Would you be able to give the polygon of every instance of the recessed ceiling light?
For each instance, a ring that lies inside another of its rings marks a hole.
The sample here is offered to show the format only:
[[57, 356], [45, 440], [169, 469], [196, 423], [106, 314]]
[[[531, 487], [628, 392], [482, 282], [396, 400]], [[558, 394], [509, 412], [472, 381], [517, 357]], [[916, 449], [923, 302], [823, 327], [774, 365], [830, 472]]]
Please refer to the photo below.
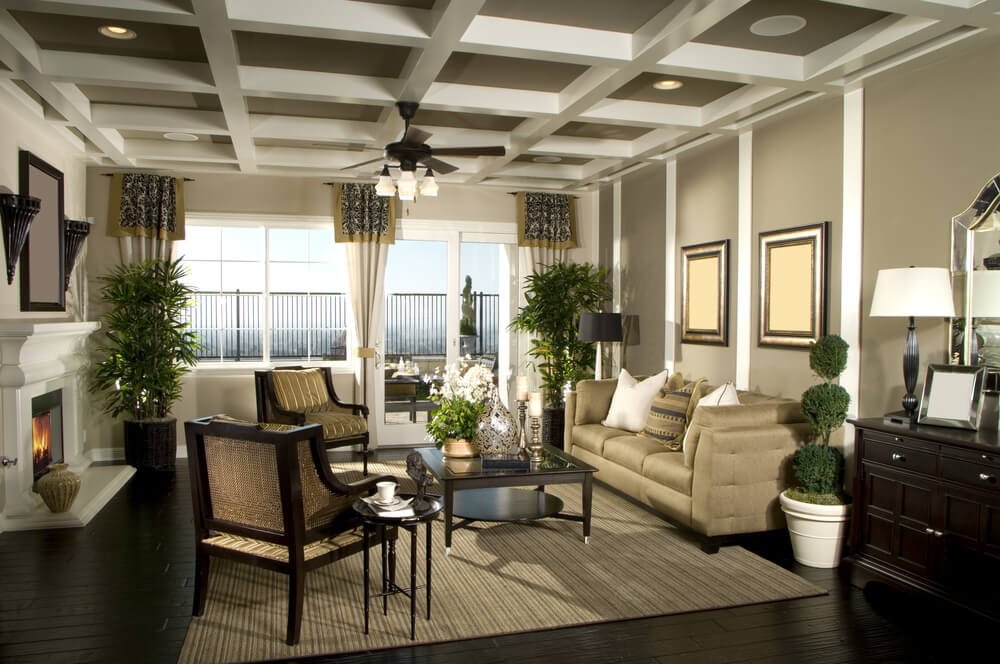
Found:
[[112, 25], [106, 25], [99, 27], [98, 32], [104, 36], [115, 39], [126, 40], [134, 39], [137, 37], [137, 33], [133, 30], [122, 26]]
[[168, 132], [163, 134], [164, 138], [173, 141], [188, 142], [199, 141], [198, 136], [190, 133], [178, 132]]
[[557, 156], [545, 155], [541, 155], [532, 157], [532, 161], [536, 163], [541, 163], [550, 164], [557, 163], [561, 162], [561, 158]]
[[683, 82], [673, 79], [663, 79], [653, 83], [653, 87], [660, 90], [675, 90], [683, 86]]
[[799, 31], [805, 27], [807, 23], [806, 19], [800, 16], [794, 15], [777, 15], [758, 20], [751, 25], [749, 29], [754, 35], [769, 37], [777, 37], [792, 34]]

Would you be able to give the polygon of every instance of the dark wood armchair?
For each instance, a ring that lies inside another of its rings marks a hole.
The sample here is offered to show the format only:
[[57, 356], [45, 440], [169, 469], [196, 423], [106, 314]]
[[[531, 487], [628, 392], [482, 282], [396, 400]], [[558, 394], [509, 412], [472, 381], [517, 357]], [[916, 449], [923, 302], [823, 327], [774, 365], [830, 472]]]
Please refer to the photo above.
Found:
[[329, 367], [307, 368], [298, 365], [255, 371], [255, 384], [258, 421], [302, 426], [308, 424], [321, 424], [323, 431], [323, 438], [327, 448], [360, 445], [363, 462], [363, 473], [367, 476], [369, 452], [368, 407], [363, 404], [345, 403], [338, 398], [333, 383], [332, 372]]
[[258, 425], [216, 416], [185, 422], [196, 531], [196, 566], [193, 615], [203, 616], [211, 556], [226, 558], [289, 575], [286, 643], [294, 646], [300, 638], [305, 573], [364, 549], [361, 522], [351, 507], [355, 499], [372, 492], [376, 482], [395, 479], [388, 475], [372, 476], [348, 484], [338, 479], [329, 467], [321, 426]]

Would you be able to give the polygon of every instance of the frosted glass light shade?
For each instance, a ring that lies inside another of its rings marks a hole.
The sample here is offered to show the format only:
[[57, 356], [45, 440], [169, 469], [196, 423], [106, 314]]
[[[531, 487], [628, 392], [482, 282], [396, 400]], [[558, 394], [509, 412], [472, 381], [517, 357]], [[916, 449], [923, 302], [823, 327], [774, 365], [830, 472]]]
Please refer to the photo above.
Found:
[[400, 200], [414, 200], [417, 189], [417, 183], [413, 171], [403, 170], [397, 182], [397, 192]]
[[977, 318], [1000, 318], [1000, 271], [978, 270], [973, 272], [972, 315]]
[[870, 315], [874, 317], [954, 317], [955, 313], [951, 281], [949, 271], [945, 268], [910, 267], [879, 270], [877, 275]]

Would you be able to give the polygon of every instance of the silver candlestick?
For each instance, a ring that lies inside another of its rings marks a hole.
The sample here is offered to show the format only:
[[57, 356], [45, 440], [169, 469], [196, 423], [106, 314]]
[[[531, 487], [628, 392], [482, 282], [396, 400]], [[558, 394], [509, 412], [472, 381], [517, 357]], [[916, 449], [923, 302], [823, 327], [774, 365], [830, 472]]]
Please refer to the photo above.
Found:
[[540, 421], [536, 416], [531, 418], [532, 441], [528, 448], [530, 455], [529, 459], [533, 463], [538, 463], [544, 460], [543, 451], [543, 446], [539, 438]]
[[525, 400], [518, 400], [519, 424], [520, 424], [519, 439], [519, 448], [524, 451], [527, 447], [527, 444], [525, 428], [527, 401]]

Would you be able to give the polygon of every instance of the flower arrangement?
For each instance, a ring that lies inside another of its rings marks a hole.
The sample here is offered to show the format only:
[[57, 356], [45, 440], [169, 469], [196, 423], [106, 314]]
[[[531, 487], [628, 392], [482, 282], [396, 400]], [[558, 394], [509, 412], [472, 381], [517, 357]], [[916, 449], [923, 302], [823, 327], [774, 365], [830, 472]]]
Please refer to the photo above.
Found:
[[476, 438], [478, 431], [478, 420], [493, 389], [493, 375], [489, 368], [478, 363], [460, 362], [448, 366], [442, 374], [439, 368], [435, 370], [429, 398], [438, 405], [433, 417], [426, 425], [428, 436], [440, 448], [448, 438], [472, 440]]

